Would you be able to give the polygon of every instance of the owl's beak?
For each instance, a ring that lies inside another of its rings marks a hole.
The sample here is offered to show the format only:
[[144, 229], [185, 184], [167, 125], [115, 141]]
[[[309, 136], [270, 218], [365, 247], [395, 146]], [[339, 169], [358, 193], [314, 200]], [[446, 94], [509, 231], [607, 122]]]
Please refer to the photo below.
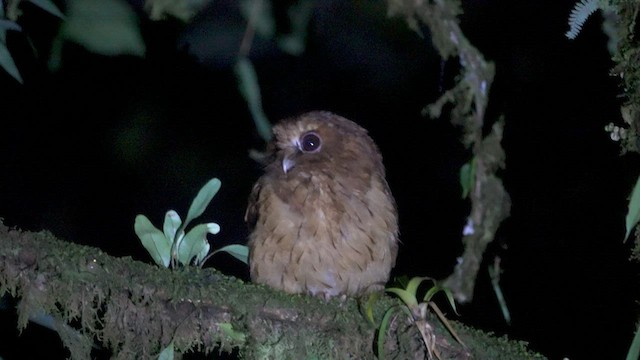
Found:
[[282, 162], [282, 167], [283, 171], [285, 174], [288, 173], [289, 170], [295, 166], [295, 161], [292, 159], [288, 157], [285, 157]]
[[282, 162], [282, 168], [284, 173], [287, 174], [289, 170], [295, 166], [295, 162], [294, 157], [296, 153], [297, 149], [286, 149], [284, 155]]

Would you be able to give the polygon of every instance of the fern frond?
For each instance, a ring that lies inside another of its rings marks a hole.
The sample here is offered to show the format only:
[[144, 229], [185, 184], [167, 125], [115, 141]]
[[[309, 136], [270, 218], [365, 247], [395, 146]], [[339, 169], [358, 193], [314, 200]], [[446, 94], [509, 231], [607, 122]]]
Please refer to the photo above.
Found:
[[570, 28], [565, 34], [566, 37], [570, 39], [575, 39], [581, 30], [583, 25], [586, 21], [595, 11], [599, 9], [598, 0], [582, 0], [576, 4], [570, 14], [568, 23]]

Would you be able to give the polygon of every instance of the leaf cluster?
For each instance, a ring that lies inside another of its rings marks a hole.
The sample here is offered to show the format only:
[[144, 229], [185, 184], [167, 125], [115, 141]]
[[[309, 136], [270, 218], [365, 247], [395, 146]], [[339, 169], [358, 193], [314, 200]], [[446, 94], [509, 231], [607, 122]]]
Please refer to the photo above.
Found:
[[[399, 311], [405, 314], [411, 319], [419, 330], [427, 350], [427, 355], [431, 360], [434, 356], [440, 360], [440, 354], [437, 344], [434, 327], [429, 323], [428, 316], [428, 310], [431, 309], [457, 342], [464, 346], [462, 341], [450, 324], [443, 313], [432, 299], [436, 294], [441, 292], [445, 294], [449, 304], [457, 315], [457, 311], [454, 298], [452, 292], [447, 288], [437, 283], [434, 279], [427, 277], [413, 277], [404, 288], [398, 287], [387, 288], [386, 291], [394, 294], [402, 300], [403, 305], [395, 305], [388, 308], [384, 314], [379, 326], [378, 330], [376, 347], [378, 359], [384, 359], [384, 347], [386, 334], [394, 317]], [[432, 281], [433, 286], [428, 289], [423, 297], [421, 302], [418, 301], [418, 287], [426, 280]]]
[[134, 227], [135, 232], [145, 248], [157, 264], [166, 268], [193, 264], [201, 267], [209, 257], [219, 252], [226, 252], [243, 262], [248, 264], [248, 249], [245, 245], [234, 244], [223, 247], [209, 254], [210, 248], [207, 238], [207, 234], [217, 234], [220, 230], [220, 226], [215, 222], [196, 225], [189, 231], [185, 233], [185, 229], [190, 222], [201, 215], [221, 187], [220, 179], [214, 178], [206, 183], [198, 193], [191, 205], [184, 223], [176, 211], [170, 210], [166, 213], [162, 231], [154, 226], [146, 216], [141, 214], [136, 217]]

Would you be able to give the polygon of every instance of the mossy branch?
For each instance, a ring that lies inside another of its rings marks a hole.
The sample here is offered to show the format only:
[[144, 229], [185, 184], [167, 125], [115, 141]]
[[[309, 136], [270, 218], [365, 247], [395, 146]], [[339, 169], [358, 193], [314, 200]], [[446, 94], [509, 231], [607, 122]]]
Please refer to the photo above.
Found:
[[[37, 233], [12, 230], [0, 223], [0, 293], [8, 293], [18, 300], [19, 328], [26, 327], [30, 318], [47, 312], [55, 321], [56, 329], [74, 359], [90, 359], [92, 346], [98, 344], [112, 352], [114, 358], [154, 359], [171, 342], [179, 353], [190, 351], [230, 351], [236, 347], [244, 359], [301, 359], [308, 358], [335, 359], [374, 359], [373, 347], [376, 326], [360, 313], [358, 301], [354, 299], [326, 301], [308, 296], [290, 295], [226, 276], [214, 270], [188, 267], [173, 271], [127, 258], [114, 258], [95, 248], [64, 242], [45, 232]], [[466, 359], [470, 354], [477, 359], [543, 358], [527, 351], [524, 343], [494, 337], [454, 323], [455, 329], [468, 347], [462, 350], [438, 321], [433, 321], [437, 339], [442, 345], [443, 359]], [[386, 335], [385, 353], [387, 358], [424, 359], [426, 355], [417, 329], [406, 315], [399, 315]], [[374, 319], [381, 319], [385, 311], [400, 302], [384, 295], [373, 306]]]
[[114, 258], [95, 248], [63, 242], [46, 233], [21, 232], [0, 225], [0, 291], [7, 292], [19, 299], [19, 327], [23, 329], [30, 317], [43, 313], [51, 314], [61, 324], [76, 323], [78, 334], [85, 338], [80, 346], [62, 336], [74, 359], [87, 359], [94, 338], [114, 353], [114, 358], [156, 358], [162, 349], [173, 342], [178, 352], [193, 350], [210, 352], [217, 348], [225, 352], [237, 346], [247, 358], [259, 358], [263, 355], [281, 353], [289, 355], [273, 357], [299, 359], [314, 354], [322, 358], [338, 358], [341, 353], [369, 354], [374, 331], [357, 310], [357, 304], [349, 302], [343, 305], [335, 301], [327, 303], [313, 297], [288, 295], [228, 277], [212, 269], [185, 267], [173, 271], [125, 258]]
[[471, 302], [476, 277], [487, 245], [492, 241], [501, 222], [510, 214], [510, 198], [496, 172], [504, 166], [504, 151], [500, 144], [504, 123], [496, 122], [487, 136], [483, 137], [484, 128], [488, 128], [484, 119], [489, 99], [488, 95], [495, 73], [494, 65], [484, 59], [483, 55], [469, 42], [458, 25], [457, 16], [461, 13], [459, 1], [449, 0], [414, 1], [410, 0], [388, 0], [390, 13], [405, 15], [410, 27], [419, 31], [418, 22], [424, 23], [430, 29], [432, 42], [443, 58], [457, 57], [461, 66], [461, 72], [454, 87], [443, 94], [436, 102], [424, 109], [432, 117], [439, 117], [445, 104], [452, 104], [451, 117], [452, 123], [463, 128], [463, 144], [472, 150], [476, 168], [474, 184], [471, 188], [470, 196], [472, 207], [464, 233], [465, 250], [452, 275], [444, 281], [444, 285], [451, 289], [458, 302]]

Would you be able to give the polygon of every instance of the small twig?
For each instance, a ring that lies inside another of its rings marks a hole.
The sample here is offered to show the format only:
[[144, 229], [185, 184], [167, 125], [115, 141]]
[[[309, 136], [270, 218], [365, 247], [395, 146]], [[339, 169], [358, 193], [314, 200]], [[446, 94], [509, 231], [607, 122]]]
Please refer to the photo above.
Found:
[[263, 0], [254, 0], [250, 13], [246, 28], [240, 45], [239, 52], [239, 57], [246, 57], [249, 53], [255, 34], [255, 23], [262, 9], [263, 4]]

